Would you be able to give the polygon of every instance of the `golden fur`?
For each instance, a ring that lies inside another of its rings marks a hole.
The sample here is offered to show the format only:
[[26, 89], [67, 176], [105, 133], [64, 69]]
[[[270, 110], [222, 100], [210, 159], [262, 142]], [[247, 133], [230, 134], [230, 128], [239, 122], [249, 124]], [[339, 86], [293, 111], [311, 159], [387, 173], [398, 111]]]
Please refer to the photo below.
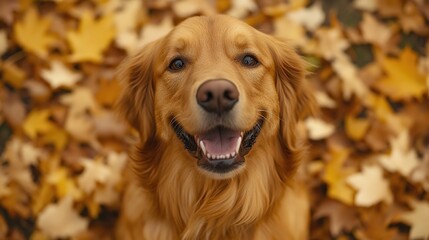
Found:
[[[139, 138], [130, 155], [133, 178], [123, 199], [123, 207], [117, 231], [117, 239], [307, 239], [308, 203], [303, 187], [294, 187], [293, 178], [298, 163], [305, 156], [305, 149], [297, 137], [296, 124], [313, 106], [313, 99], [304, 82], [304, 69], [302, 60], [286, 42], [260, 32], [240, 21], [226, 16], [191, 17], [173, 29], [167, 36], [149, 44], [138, 54], [125, 60], [120, 67], [119, 77], [125, 81], [125, 89], [118, 103], [119, 111], [138, 131]], [[170, 124], [172, 115], [190, 135], [207, 129], [209, 121], [195, 101], [195, 94], [199, 86], [207, 79], [227, 79], [235, 84], [240, 94], [240, 100], [234, 108], [234, 117], [229, 124], [240, 129], [249, 130], [261, 115], [260, 110], [264, 110], [265, 123], [252, 149], [245, 157], [245, 167], [226, 175], [210, 174], [199, 169], [194, 158], [184, 148], [183, 144], [176, 136]], [[245, 68], [237, 61], [237, 57], [248, 51], [255, 53], [261, 65], [254, 68]], [[179, 54], [185, 56], [189, 62], [183, 71], [173, 72], [167, 70], [168, 62]]]

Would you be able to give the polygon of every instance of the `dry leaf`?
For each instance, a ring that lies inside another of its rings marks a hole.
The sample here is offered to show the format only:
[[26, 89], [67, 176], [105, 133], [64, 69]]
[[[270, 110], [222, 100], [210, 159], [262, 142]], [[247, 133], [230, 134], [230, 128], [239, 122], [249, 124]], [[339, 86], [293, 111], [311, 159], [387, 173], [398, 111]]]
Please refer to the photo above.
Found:
[[410, 149], [409, 136], [407, 131], [403, 131], [395, 138], [390, 140], [392, 150], [390, 154], [381, 155], [378, 160], [383, 167], [387, 170], [391, 172], [398, 172], [405, 177], [409, 177], [412, 171], [417, 167], [420, 162], [414, 149]]
[[428, 88], [425, 77], [417, 70], [417, 55], [409, 48], [405, 48], [401, 53], [398, 59], [384, 56], [379, 53], [379, 61], [383, 68], [386, 72], [387, 76], [379, 80], [375, 85], [380, 91], [395, 100], [406, 100], [412, 98], [421, 98], [423, 94], [427, 93]]
[[355, 171], [352, 169], [343, 167], [344, 163], [347, 159], [349, 155], [349, 151], [346, 149], [339, 149], [335, 150], [332, 150], [330, 159], [327, 163], [325, 168], [325, 172], [323, 176], [323, 180], [328, 184], [328, 195], [330, 198], [338, 200], [346, 204], [351, 205], [353, 204], [354, 191], [347, 185], [346, 181], [347, 177], [351, 175]]
[[64, 65], [60, 62], [58, 61], [55, 61], [51, 62], [51, 69], [49, 70], [42, 70], [41, 75], [51, 86], [51, 87], [55, 89], [59, 87], [71, 87], [75, 85], [82, 77], [82, 75], [78, 73], [74, 72], [70, 70]]
[[392, 194], [389, 187], [389, 182], [383, 177], [383, 173], [380, 167], [376, 166], [364, 166], [361, 173], [357, 173], [352, 175], [347, 178], [347, 183], [354, 187], [357, 191], [355, 198], [355, 205], [357, 206], [368, 207], [383, 201], [389, 204], [391, 203], [393, 199]]
[[328, 60], [332, 60], [338, 57], [342, 57], [344, 54], [344, 50], [348, 48], [350, 44], [343, 36], [339, 28], [334, 28], [328, 29], [324, 28], [316, 30], [316, 36], [320, 39], [319, 45], [319, 49], [318, 49], [323, 57]]
[[3, 79], [7, 82], [13, 86], [18, 89], [22, 87], [26, 78], [26, 72], [21, 69], [14, 64], [10, 62], [6, 62], [1, 65], [0, 66], [2, 68], [3, 72]]
[[409, 213], [405, 214], [401, 216], [401, 219], [410, 225], [411, 227], [410, 236], [409, 234], [410, 239], [428, 239], [429, 237], [429, 230], [428, 226], [429, 220], [429, 203], [425, 202], [413, 201], [411, 204], [413, 208], [413, 211]]
[[79, 176], [78, 181], [79, 186], [82, 190], [88, 194], [94, 191], [97, 183], [104, 183], [108, 180], [111, 175], [111, 171], [108, 166], [99, 161], [90, 159], [84, 159], [83, 158], [82, 163], [84, 167], [84, 172]]
[[110, 44], [113, 39], [115, 34], [115, 30], [113, 22], [113, 15], [109, 14], [104, 16], [101, 18], [96, 20], [93, 15], [89, 12], [84, 12], [82, 15], [81, 20], [78, 31], [68, 31], [67, 36], [68, 43], [69, 43], [73, 53], [70, 57], [70, 60], [74, 62], [85, 61], [99, 62], [102, 61], [103, 53], [107, 48]]
[[232, 16], [236, 18], [243, 18], [248, 15], [249, 12], [253, 12], [257, 10], [258, 8], [257, 4], [253, 1], [255, 0], [231, 0], [231, 7], [227, 12], [226, 14]]
[[317, 210], [314, 215], [316, 217], [314, 218], [329, 217], [330, 221], [330, 230], [333, 236], [338, 236], [343, 230], [350, 231], [354, 228], [359, 225], [358, 217], [356, 211], [352, 208], [335, 201], [327, 200], [318, 206]]
[[345, 57], [339, 57], [333, 62], [332, 66], [335, 71], [340, 77], [342, 81], [343, 97], [345, 100], [349, 100], [353, 94], [354, 94], [362, 99], [366, 97], [369, 91], [367, 87], [358, 75], [357, 68], [352, 64], [348, 58], [344, 56]]
[[331, 108], [336, 108], [337, 106], [336, 102], [325, 93], [326, 92], [320, 91], [315, 91], [314, 95], [317, 102], [320, 107]]
[[142, 29], [140, 34], [141, 38], [141, 39], [138, 43], [138, 48], [142, 47], [148, 43], [156, 40], [164, 36], [170, 32], [174, 25], [173, 26], [173, 21], [171, 18], [167, 17], [165, 18], [164, 18], [160, 24], [149, 24], [145, 25]]
[[70, 94], [65, 95], [60, 99], [61, 103], [68, 105], [70, 108], [70, 114], [82, 114], [87, 112], [85, 111], [88, 111], [92, 113], [95, 113], [99, 111], [99, 107], [96, 101], [95, 100], [93, 93], [87, 88], [83, 87], [76, 87], [72, 93]]
[[25, 50], [33, 53], [40, 57], [47, 57], [48, 53], [48, 47], [54, 43], [55, 39], [52, 35], [48, 33], [51, 24], [51, 20], [43, 17], [39, 17], [38, 13], [34, 8], [30, 8], [23, 17], [22, 21], [18, 22], [14, 25], [14, 36], [16, 40]]
[[364, 10], [367, 11], [372, 11], [370, 12], [377, 10], [378, 4], [378, 0], [354, 0], [353, 5], [358, 9]]
[[46, 207], [40, 214], [37, 219], [37, 227], [41, 229], [48, 237], [53, 238], [67, 238], [72, 237], [85, 230], [88, 228], [89, 222], [87, 219], [81, 217], [73, 208], [73, 198], [69, 196], [64, 198], [56, 204], [51, 204]]
[[311, 6], [311, 7], [302, 9], [288, 13], [287, 16], [289, 19], [306, 27], [308, 30], [313, 31], [315, 30], [322, 24], [325, 19], [325, 15], [321, 7], [321, 3], [316, 3]]
[[0, 19], [4, 21], [5, 23], [9, 24], [13, 22], [14, 18], [13, 16], [15, 11], [19, 9], [19, 2], [17, 1], [0, 1]]
[[370, 121], [368, 119], [364, 119], [356, 118], [349, 116], [348, 115], [345, 119], [345, 129], [348, 136], [352, 139], [357, 141], [363, 139], [365, 136], [370, 125]]
[[392, 35], [392, 32], [389, 27], [379, 22], [378, 22], [376, 18], [370, 14], [364, 14], [363, 19], [361, 23], [361, 27], [363, 38], [367, 41], [376, 44], [381, 47], [385, 47]]
[[46, 109], [42, 110], [34, 110], [30, 112], [25, 121], [22, 127], [24, 131], [30, 138], [34, 139], [39, 134], [45, 134], [54, 130], [55, 130], [55, 126], [49, 119], [51, 113], [49, 109]]
[[305, 124], [307, 128], [308, 132], [309, 138], [313, 140], [318, 140], [326, 138], [333, 134], [335, 130], [335, 126], [326, 122], [323, 121], [323, 120], [310, 117], [305, 120]]

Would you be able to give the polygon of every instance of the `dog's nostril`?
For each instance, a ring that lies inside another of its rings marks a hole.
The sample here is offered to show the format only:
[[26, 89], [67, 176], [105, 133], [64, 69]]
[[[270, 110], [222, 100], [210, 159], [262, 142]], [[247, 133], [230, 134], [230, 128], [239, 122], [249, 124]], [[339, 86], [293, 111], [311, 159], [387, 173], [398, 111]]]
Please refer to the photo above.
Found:
[[201, 85], [197, 91], [197, 101], [199, 105], [209, 112], [214, 112], [220, 114], [223, 112], [226, 112], [232, 109], [235, 104], [238, 100], [239, 94], [237, 89], [235, 85], [231, 82], [227, 80], [219, 79], [221, 80], [210, 80], [205, 82]]

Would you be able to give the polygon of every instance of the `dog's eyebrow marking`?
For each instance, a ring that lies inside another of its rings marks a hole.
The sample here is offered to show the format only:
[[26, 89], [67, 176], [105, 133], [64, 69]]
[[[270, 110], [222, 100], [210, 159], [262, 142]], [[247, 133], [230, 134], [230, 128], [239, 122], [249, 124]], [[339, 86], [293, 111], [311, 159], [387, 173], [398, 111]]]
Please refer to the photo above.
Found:
[[248, 42], [244, 34], [238, 34], [237, 36], [236, 34], [234, 41], [237, 47], [240, 48], [245, 48], [248, 44]]
[[184, 40], [186, 39], [180, 38], [175, 42], [175, 46], [177, 50], [184, 50], [186, 48], [187, 44], [188, 43]]

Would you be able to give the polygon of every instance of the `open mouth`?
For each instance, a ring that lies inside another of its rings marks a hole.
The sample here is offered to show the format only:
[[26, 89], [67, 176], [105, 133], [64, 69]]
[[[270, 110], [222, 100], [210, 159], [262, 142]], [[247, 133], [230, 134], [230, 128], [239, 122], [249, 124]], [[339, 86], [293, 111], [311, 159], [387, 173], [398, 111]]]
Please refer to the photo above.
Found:
[[196, 135], [191, 135], [185, 131], [181, 125], [173, 118], [171, 124], [178, 138], [183, 142], [185, 147], [198, 161], [198, 166], [207, 171], [217, 173], [227, 173], [236, 169], [244, 164], [244, 157], [251, 149], [255, 143], [264, 123], [264, 117], [260, 117], [251, 130], [247, 131], [242, 131], [230, 129], [223, 126], [218, 126], [207, 131]]

